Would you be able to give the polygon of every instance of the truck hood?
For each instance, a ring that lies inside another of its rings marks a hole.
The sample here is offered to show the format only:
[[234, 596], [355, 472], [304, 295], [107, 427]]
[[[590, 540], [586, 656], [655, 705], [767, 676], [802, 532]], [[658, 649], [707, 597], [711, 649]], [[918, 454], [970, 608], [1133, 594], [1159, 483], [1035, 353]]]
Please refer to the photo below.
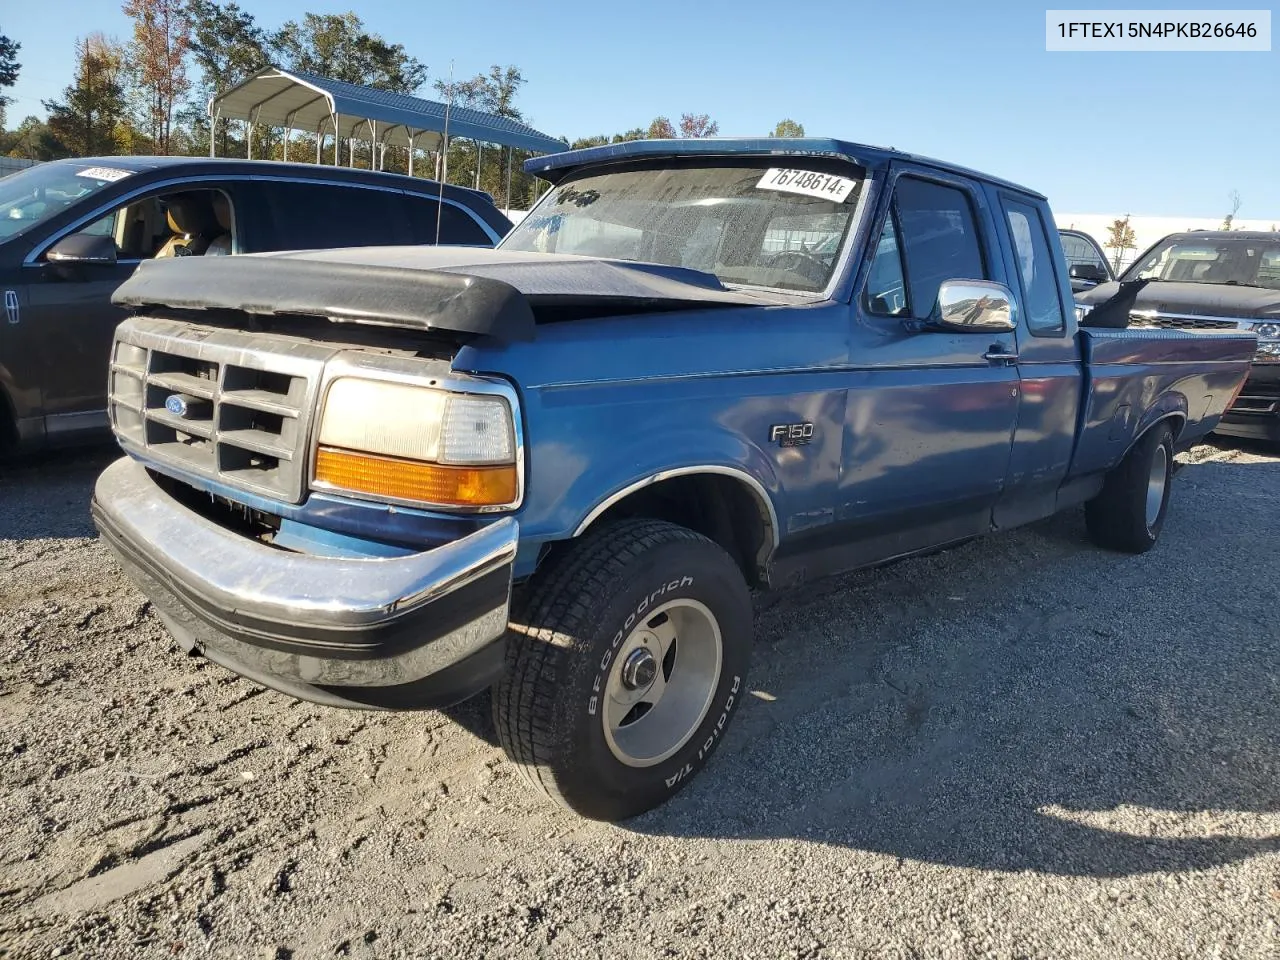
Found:
[[[1249, 319], [1280, 317], [1280, 291], [1254, 287], [1168, 281], [1153, 281], [1138, 293], [1131, 309], [1135, 311], [1153, 310], [1163, 314], [1179, 314], [1215, 317]], [[1076, 302], [1088, 305], [1097, 305], [1107, 300], [1119, 291], [1119, 282], [1108, 282], [1075, 296]]]
[[331, 320], [489, 336], [507, 340], [532, 340], [537, 322], [573, 317], [790, 303], [814, 298], [783, 293], [734, 290], [724, 287], [714, 275], [686, 268], [586, 257], [469, 248], [405, 247], [354, 248], [218, 257], [189, 257], [147, 261], [114, 293], [113, 302], [144, 314], [169, 310], [228, 311], [269, 316], [321, 316]]

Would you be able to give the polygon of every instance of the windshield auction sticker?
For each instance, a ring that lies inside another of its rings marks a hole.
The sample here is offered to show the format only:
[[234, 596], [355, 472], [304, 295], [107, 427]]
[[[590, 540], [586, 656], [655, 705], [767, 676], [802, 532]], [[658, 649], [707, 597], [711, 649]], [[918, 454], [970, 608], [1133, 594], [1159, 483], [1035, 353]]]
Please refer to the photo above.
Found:
[[1271, 10], [1046, 10], [1046, 50], [1056, 52], [1068, 51], [1091, 52], [1221, 52], [1226, 51], [1271, 52]]
[[755, 186], [759, 189], [766, 189], [818, 197], [840, 203], [847, 199], [857, 185], [857, 181], [837, 176], [795, 169], [779, 168], [769, 168]]
[[108, 167], [91, 167], [76, 172], [77, 176], [85, 178], [111, 182], [119, 181], [131, 175], [132, 171]]

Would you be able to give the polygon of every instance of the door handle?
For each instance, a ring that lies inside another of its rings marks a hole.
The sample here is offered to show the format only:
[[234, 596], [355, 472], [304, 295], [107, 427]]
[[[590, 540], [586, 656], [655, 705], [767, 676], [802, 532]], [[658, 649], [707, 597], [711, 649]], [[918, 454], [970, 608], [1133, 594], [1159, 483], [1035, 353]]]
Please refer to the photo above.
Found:
[[998, 345], [994, 345], [984, 354], [984, 358], [990, 362], [995, 362], [1012, 363], [1018, 360], [1018, 353], [1009, 351], [1009, 349]]

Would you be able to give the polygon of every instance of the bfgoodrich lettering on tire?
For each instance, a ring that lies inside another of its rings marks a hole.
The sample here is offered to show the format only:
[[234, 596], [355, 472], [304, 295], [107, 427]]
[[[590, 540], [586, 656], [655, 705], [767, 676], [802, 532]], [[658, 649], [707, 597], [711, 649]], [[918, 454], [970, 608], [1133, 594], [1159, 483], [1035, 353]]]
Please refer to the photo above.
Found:
[[751, 643], [752, 621], [750, 597], [739, 569], [723, 548], [687, 529], [663, 521], [627, 520], [588, 533], [536, 575], [513, 610], [506, 674], [493, 693], [494, 721], [502, 745], [533, 785], [576, 812], [595, 819], [616, 820], [636, 815], [665, 801], [698, 773], [722, 740], [743, 695]]

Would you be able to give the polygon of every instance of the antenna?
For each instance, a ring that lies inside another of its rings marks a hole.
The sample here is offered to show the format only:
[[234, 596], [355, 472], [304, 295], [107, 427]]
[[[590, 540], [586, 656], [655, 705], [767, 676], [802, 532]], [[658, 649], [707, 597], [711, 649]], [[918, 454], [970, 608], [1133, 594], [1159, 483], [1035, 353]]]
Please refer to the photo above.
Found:
[[454, 63], [451, 59], [448, 89], [448, 97], [446, 105], [442, 147], [443, 156], [442, 161], [442, 174], [438, 185], [439, 189], [435, 243], [438, 247], [440, 241], [441, 223], [444, 187], [448, 173], [448, 152], [449, 138], [448, 134], [451, 106], [454, 96]]

